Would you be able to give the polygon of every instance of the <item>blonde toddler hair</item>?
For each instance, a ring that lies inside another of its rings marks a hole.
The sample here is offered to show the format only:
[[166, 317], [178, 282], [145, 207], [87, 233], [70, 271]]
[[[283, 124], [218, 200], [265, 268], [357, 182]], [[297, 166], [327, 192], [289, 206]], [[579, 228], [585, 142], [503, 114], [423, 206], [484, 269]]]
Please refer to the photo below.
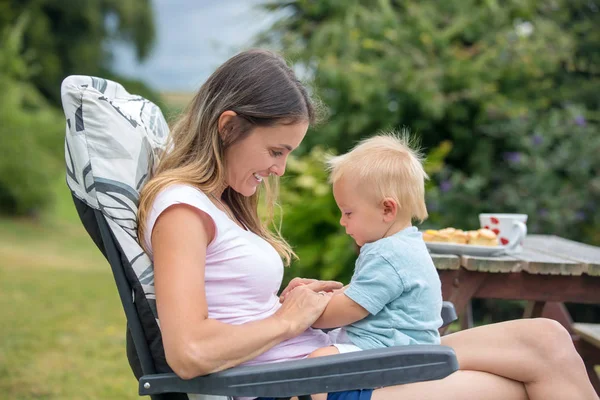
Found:
[[412, 139], [406, 129], [400, 132], [383, 133], [363, 140], [348, 153], [330, 158], [327, 162], [327, 166], [330, 173], [330, 183], [334, 184], [344, 178], [357, 185], [357, 193], [363, 193], [374, 197], [377, 202], [381, 202], [385, 198], [393, 198], [399, 206], [399, 216], [422, 221], [426, 219], [428, 215], [425, 202], [425, 180], [429, 179], [422, 165], [423, 157], [414, 139]]

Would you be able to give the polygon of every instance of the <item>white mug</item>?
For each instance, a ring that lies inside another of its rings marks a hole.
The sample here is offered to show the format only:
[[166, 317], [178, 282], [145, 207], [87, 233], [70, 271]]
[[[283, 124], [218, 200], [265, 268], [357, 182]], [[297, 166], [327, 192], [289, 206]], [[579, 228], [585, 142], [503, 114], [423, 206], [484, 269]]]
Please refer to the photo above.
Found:
[[498, 238], [499, 245], [506, 246], [506, 250], [512, 252], [517, 252], [522, 250], [523, 241], [527, 233], [527, 228], [526, 224], [528, 216], [523, 214], [483, 213], [485, 214], [479, 214], [480, 224], [481, 228], [489, 229], [495, 232]]

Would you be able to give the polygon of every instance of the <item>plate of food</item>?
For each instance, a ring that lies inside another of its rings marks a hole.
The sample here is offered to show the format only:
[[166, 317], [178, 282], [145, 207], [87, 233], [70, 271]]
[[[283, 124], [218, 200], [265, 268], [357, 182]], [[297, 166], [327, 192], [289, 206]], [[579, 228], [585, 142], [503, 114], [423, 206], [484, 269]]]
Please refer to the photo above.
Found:
[[430, 252], [435, 253], [462, 255], [485, 256], [496, 256], [506, 254], [510, 246], [500, 245], [497, 234], [493, 231], [489, 229], [482, 229], [467, 231], [450, 227], [439, 230], [425, 230], [423, 233], [423, 238]]

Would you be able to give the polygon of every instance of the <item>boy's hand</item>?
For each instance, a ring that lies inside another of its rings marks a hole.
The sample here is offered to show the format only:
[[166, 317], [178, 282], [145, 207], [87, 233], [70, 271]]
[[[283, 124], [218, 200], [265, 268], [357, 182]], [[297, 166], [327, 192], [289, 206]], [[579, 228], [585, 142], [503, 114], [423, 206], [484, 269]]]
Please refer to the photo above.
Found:
[[290, 281], [288, 285], [283, 291], [280, 296], [280, 302], [283, 303], [283, 302], [290, 291], [299, 286], [305, 286], [310, 289], [316, 292], [331, 292], [337, 289], [341, 289], [344, 285], [342, 283], [334, 281], [321, 281], [313, 279], [301, 278], [295, 278]]

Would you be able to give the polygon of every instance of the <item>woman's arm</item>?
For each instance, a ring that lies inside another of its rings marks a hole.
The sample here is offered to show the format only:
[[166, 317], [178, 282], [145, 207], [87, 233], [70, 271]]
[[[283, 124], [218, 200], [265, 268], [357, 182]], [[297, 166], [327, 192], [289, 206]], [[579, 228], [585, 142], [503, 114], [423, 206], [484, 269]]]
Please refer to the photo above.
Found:
[[303, 287], [296, 288], [289, 294], [282, 306], [273, 316], [260, 321], [239, 325], [230, 325], [208, 318], [204, 274], [207, 247], [215, 233], [212, 219], [201, 211], [186, 205], [175, 205], [163, 212], [156, 222], [152, 234], [152, 239], [157, 307], [167, 362], [177, 375], [185, 379], [226, 369], [251, 359], [271, 348], [282, 341], [300, 334], [321, 314], [329, 299]]
[[351, 324], [368, 316], [370, 313], [343, 293], [347, 285], [344, 289], [336, 290], [327, 306], [325, 310], [312, 326], [315, 328], [324, 329], [335, 328]]

